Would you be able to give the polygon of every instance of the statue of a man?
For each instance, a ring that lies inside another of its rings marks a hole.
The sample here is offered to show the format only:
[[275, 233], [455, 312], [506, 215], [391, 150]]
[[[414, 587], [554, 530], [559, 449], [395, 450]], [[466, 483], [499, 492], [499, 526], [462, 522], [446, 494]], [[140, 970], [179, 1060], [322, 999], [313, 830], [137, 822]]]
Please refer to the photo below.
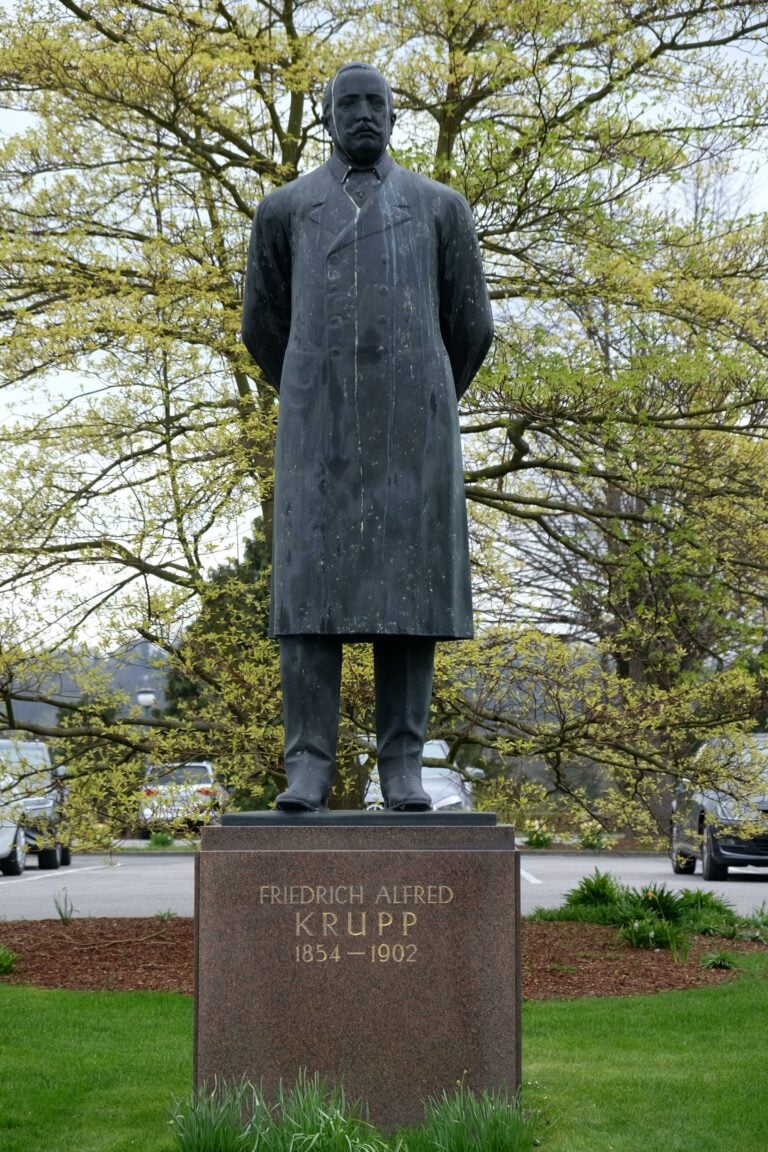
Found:
[[373, 642], [378, 769], [384, 801], [391, 810], [425, 811], [432, 805], [421, 783], [421, 764], [431, 697], [435, 641], [473, 635], [466, 513], [457, 405], [492, 344], [493, 323], [471, 211], [464, 198], [449, 188], [398, 166], [386, 152], [395, 118], [390, 87], [374, 67], [353, 62], [341, 68], [326, 87], [322, 120], [333, 141], [333, 155], [323, 166], [267, 195], [256, 211], [249, 245], [242, 338], [266, 378], [279, 391], [270, 631], [279, 640], [288, 788], [277, 799], [278, 809], [310, 812], [325, 808], [335, 776], [342, 642]]

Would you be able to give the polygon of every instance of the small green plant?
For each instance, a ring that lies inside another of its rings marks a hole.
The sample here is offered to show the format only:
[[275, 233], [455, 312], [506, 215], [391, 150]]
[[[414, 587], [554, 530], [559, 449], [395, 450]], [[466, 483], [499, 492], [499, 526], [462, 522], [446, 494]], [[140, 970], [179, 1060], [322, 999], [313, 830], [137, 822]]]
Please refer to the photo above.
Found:
[[717, 951], [705, 955], [701, 960], [701, 965], [708, 969], [715, 969], [730, 970], [737, 969], [739, 965], [738, 957], [733, 953], [726, 951]]
[[212, 1089], [197, 1092], [175, 1106], [171, 1117], [178, 1152], [391, 1152], [390, 1146], [362, 1116], [360, 1108], [348, 1102], [341, 1086], [330, 1088], [317, 1077], [303, 1074], [291, 1089], [279, 1088], [277, 1102], [271, 1110], [265, 1102], [261, 1092], [246, 1082], [233, 1086], [217, 1081]]
[[625, 889], [622, 894], [621, 901], [626, 920], [654, 916], [666, 922], [677, 923], [683, 918], [680, 897], [677, 891], [668, 888], [666, 884], [653, 883], [645, 887]]
[[742, 927], [751, 939], [765, 940], [768, 939], [768, 907], [764, 900], [760, 906], [749, 915], [742, 918], [741, 923]]
[[652, 915], [644, 918], [629, 921], [620, 928], [620, 937], [635, 947], [651, 950], [658, 949], [668, 949], [678, 958], [683, 959], [688, 953], [688, 937], [676, 924], [662, 920]]
[[73, 903], [70, 898], [66, 886], [53, 896], [54, 905], [58, 916], [61, 922], [66, 925], [72, 921], [75, 911]]
[[172, 909], [167, 909], [165, 910], [159, 910], [154, 914], [154, 918], [162, 921], [166, 921], [177, 918], [178, 914]]
[[387, 1144], [374, 1128], [363, 1118], [360, 1106], [347, 1100], [342, 1085], [329, 1088], [316, 1074], [310, 1077], [304, 1073], [290, 1090], [280, 1087], [271, 1125], [267, 1125], [259, 1134], [260, 1140], [255, 1146], [262, 1152], [388, 1152]]
[[172, 1111], [171, 1122], [178, 1152], [250, 1152], [254, 1146], [253, 1133], [266, 1111], [262, 1097], [253, 1086], [245, 1082], [233, 1086], [217, 1080], [211, 1089], [198, 1089], [184, 1100], [176, 1102]]
[[551, 844], [553, 839], [552, 835], [541, 822], [536, 821], [526, 828], [525, 835], [527, 847], [535, 849], [540, 848], [548, 848]]
[[617, 905], [624, 890], [617, 880], [609, 873], [602, 873], [597, 867], [592, 874], [582, 878], [577, 886], [566, 893], [564, 904], [569, 907]]
[[4, 975], [11, 974], [15, 969], [20, 958], [18, 954], [5, 946], [0, 946], [0, 975]]
[[558, 922], [577, 922], [601, 924], [618, 924], [621, 920], [621, 915], [617, 905], [613, 904], [597, 905], [587, 905], [566, 905], [554, 909], [538, 907], [530, 915], [529, 919], [536, 920]]
[[747, 927], [740, 929], [737, 933], [737, 937], [740, 939], [763, 944], [768, 943], [768, 936], [765, 931]]
[[528, 1152], [537, 1142], [537, 1134], [541, 1121], [540, 1113], [524, 1114], [517, 1099], [503, 1090], [474, 1092], [461, 1084], [453, 1093], [445, 1093], [439, 1098], [430, 1098], [425, 1107], [425, 1120], [421, 1129], [410, 1129], [398, 1133], [400, 1144], [395, 1146], [405, 1152], [524, 1152]]
[[725, 919], [735, 920], [735, 913], [732, 904], [714, 892], [699, 888], [684, 889], [679, 894], [679, 900], [681, 908], [687, 913], [704, 912], [718, 915]]
[[172, 847], [174, 843], [174, 839], [173, 834], [165, 830], [156, 830], [151, 832], [148, 844], [148, 849], [162, 849]]
[[735, 927], [724, 922], [719, 916], [703, 913], [694, 920], [684, 919], [685, 928], [696, 934], [707, 937], [728, 936], [732, 937], [736, 931]]
[[683, 890], [678, 896], [682, 922], [689, 931], [702, 935], [728, 935], [737, 923], [737, 916], [731, 904], [715, 893], [696, 888]]

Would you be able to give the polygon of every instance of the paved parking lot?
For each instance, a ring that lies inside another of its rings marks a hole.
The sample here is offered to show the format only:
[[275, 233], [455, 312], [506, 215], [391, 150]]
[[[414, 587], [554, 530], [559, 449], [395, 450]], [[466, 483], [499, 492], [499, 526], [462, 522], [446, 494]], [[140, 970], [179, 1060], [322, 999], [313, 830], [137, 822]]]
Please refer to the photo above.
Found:
[[[56, 904], [71, 904], [75, 916], [149, 916], [170, 911], [180, 916], [192, 916], [194, 907], [194, 858], [193, 854], [115, 853], [111, 858], [96, 855], [75, 856], [72, 866], [55, 871], [40, 871], [34, 861], [21, 877], [0, 877], [0, 917], [4, 919], [45, 919], [58, 917]], [[768, 870], [743, 869], [732, 872], [730, 880], [720, 883], [705, 882], [700, 875], [675, 877], [665, 856], [609, 856], [586, 853], [523, 853], [521, 859], [521, 907], [524, 915], [538, 906], [555, 907], [561, 903], [565, 892], [597, 867], [614, 875], [628, 885], [644, 885], [661, 881], [674, 888], [702, 888], [722, 894], [743, 915], [768, 902]]]
[[100, 855], [74, 856], [72, 866], [54, 871], [39, 870], [33, 860], [21, 877], [0, 877], [0, 917], [7, 919], [45, 919], [58, 917], [56, 904], [70, 903], [76, 916], [151, 916], [168, 910], [180, 916], [192, 916], [194, 905], [194, 856], [185, 854], [147, 855], [116, 853], [109, 857]]

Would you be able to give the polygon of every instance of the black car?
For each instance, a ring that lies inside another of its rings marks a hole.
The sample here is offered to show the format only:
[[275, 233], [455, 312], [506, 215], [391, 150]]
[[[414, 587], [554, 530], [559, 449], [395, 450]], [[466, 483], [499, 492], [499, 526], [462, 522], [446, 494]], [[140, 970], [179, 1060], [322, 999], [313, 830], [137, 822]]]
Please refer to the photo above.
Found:
[[723, 738], [707, 742], [698, 754], [732, 771], [733, 782], [721, 786], [696, 790], [684, 781], [674, 798], [671, 834], [671, 857], [673, 871], [678, 874], [692, 874], [700, 857], [703, 878], [714, 881], [727, 879], [729, 867], [755, 866], [768, 868], [768, 733], [755, 733], [739, 744]]

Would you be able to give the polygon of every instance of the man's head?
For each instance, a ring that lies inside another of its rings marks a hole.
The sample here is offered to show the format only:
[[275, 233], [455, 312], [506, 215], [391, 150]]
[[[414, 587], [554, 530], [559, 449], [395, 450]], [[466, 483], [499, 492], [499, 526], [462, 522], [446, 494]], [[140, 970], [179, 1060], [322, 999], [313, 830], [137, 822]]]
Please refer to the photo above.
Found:
[[323, 123], [333, 140], [335, 149], [354, 164], [366, 166], [374, 163], [386, 150], [395, 120], [391, 90], [383, 75], [372, 66], [360, 63], [351, 63], [342, 66], [327, 85], [323, 102]]

